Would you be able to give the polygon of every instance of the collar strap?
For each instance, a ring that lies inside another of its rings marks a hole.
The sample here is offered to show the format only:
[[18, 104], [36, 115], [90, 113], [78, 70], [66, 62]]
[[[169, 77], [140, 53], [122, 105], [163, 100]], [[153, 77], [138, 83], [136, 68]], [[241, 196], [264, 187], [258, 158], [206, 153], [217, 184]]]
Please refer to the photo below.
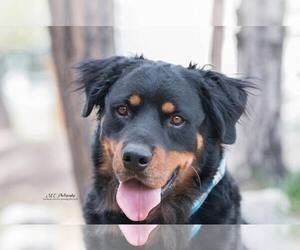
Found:
[[204, 202], [205, 201], [212, 190], [220, 181], [224, 176], [225, 174], [226, 166], [226, 162], [224, 156], [220, 162], [217, 171], [214, 176], [208, 183], [206, 189], [206, 191], [202, 193], [198, 199], [194, 202], [191, 212], [191, 215], [195, 214], [201, 207]]

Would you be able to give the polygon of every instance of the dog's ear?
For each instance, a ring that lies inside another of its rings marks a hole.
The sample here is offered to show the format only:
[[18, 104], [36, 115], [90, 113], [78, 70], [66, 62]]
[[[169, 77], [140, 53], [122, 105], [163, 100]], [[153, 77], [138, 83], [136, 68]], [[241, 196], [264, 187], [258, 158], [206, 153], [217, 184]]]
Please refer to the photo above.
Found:
[[203, 70], [199, 70], [202, 76], [201, 84], [198, 84], [200, 96], [204, 110], [206, 114], [215, 128], [218, 138], [220, 138], [222, 143], [227, 144], [233, 144], [236, 139], [236, 131], [235, 127], [236, 123], [245, 110], [247, 99], [247, 93], [246, 88], [251, 87], [251, 84], [245, 81], [228, 77], [222, 74], [213, 71]]
[[93, 60], [88, 60], [83, 62], [76, 67], [79, 73], [78, 81], [81, 86], [80, 89], [84, 89], [86, 96], [86, 98], [82, 114], [83, 117], [87, 117], [92, 111], [94, 107], [99, 108], [98, 113], [101, 115], [104, 110], [105, 98], [109, 91], [111, 87], [121, 76], [126, 70], [137, 65], [139, 61], [144, 59], [141, 57], [129, 58], [125, 57], [116, 56], [105, 59]]

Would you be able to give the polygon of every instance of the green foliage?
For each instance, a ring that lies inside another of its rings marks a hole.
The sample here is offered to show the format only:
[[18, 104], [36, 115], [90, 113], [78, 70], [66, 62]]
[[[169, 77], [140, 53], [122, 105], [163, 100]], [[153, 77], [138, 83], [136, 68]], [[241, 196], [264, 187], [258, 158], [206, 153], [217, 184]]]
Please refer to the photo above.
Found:
[[289, 225], [289, 234], [292, 238], [299, 239], [300, 237], [300, 228], [299, 226], [295, 224], [296, 225]]
[[289, 173], [289, 174], [285, 182], [284, 181], [283, 189], [287, 195], [289, 199], [291, 207], [290, 208], [291, 212], [294, 213], [300, 213], [300, 173]]
[[264, 169], [262, 168], [256, 168], [258, 169], [254, 169], [252, 175], [252, 181], [254, 181], [257, 188], [262, 189], [267, 188], [271, 186], [273, 186], [273, 184], [267, 176], [267, 175]]

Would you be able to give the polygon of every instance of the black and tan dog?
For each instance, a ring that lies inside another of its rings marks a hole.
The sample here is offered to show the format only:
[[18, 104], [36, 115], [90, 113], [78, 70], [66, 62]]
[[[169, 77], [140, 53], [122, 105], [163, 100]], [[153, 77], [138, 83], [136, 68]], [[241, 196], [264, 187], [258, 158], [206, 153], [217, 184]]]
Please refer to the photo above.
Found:
[[240, 196], [238, 188], [226, 171], [220, 182], [216, 184], [199, 209], [192, 211], [194, 203], [205, 190], [210, 180], [214, 178], [223, 157], [223, 144], [233, 144], [236, 139], [235, 125], [245, 109], [247, 94], [245, 90], [249, 85], [244, 81], [227, 77], [214, 71], [198, 69], [192, 64], [188, 68], [163, 62], [157, 62], [139, 57], [128, 58], [124, 57], [112, 57], [107, 59], [86, 61], [79, 66], [80, 82], [86, 94], [86, 101], [82, 116], [87, 117], [95, 107], [99, 121], [93, 146], [94, 182], [86, 198], [84, 212], [86, 222], [90, 224], [121, 224], [140, 223], [163, 224], [188, 223], [219, 224], [240, 223]]

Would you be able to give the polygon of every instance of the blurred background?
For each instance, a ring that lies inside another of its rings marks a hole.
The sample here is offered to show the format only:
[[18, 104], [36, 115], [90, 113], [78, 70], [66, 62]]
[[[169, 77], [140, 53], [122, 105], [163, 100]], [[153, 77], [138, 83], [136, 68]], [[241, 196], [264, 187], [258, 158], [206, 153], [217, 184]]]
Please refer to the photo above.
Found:
[[[289, 0], [223, 0], [205, 1], [189, 0], [185, 1], [169, 0], [162, 1], [154, 0], [99, 0], [95, 1], [79, 0], [70, 1], [66, 0], [54, 1], [40, 0], [22, 1], [0, 1], [0, 198], [0, 224], [37, 223], [82, 224], [83, 220], [81, 214], [81, 201], [91, 175], [90, 151], [89, 147], [95, 122], [95, 115], [87, 119], [80, 118], [83, 96], [78, 92], [73, 92], [77, 85], [72, 83], [77, 75], [71, 67], [85, 58], [102, 58], [114, 55], [128, 55], [143, 54], [146, 58], [165, 61], [186, 66], [192, 61], [201, 67], [208, 64], [214, 69], [233, 77], [250, 76], [260, 89], [253, 92], [249, 100], [248, 115], [242, 118], [238, 126], [238, 141], [234, 146], [226, 147], [229, 168], [241, 187], [243, 196], [242, 211], [248, 223], [300, 223], [300, 217], [300, 64], [300, 2]], [[44, 200], [45, 196], [52, 193], [75, 194], [76, 200]]]

